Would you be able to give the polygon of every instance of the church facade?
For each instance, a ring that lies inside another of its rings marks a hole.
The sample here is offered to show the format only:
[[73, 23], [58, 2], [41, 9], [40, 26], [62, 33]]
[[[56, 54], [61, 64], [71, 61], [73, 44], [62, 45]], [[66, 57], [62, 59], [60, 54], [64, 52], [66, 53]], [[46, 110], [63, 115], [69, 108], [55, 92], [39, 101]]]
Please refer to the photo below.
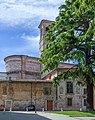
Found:
[[[60, 80], [60, 81], [58, 86], [54, 87], [52, 85], [52, 79], [59, 74], [64, 71], [68, 69], [73, 67], [73, 64], [65, 63], [60, 63], [58, 66], [58, 68], [52, 71], [48, 71], [41, 75], [40, 72], [43, 67], [39, 62], [39, 58], [37, 58], [25, 55], [11, 55], [13, 56], [9, 56], [4, 59], [6, 67], [6, 72], [0, 73], [0, 108], [1, 110], [5, 108], [5, 110], [11, 110], [9, 109], [16, 110], [24, 110], [26, 105], [33, 104], [35, 105], [37, 111], [38, 110], [43, 110], [41, 109], [48, 110], [78, 110], [82, 109], [85, 110], [86, 108], [86, 87], [80, 87], [76, 85], [77, 81], [78, 80], [64, 80], [66, 81]], [[40, 32], [39, 51], [43, 50], [45, 46], [44, 36], [45, 34], [48, 29], [48, 24], [53, 21], [43, 20], [42, 20], [39, 26]]]

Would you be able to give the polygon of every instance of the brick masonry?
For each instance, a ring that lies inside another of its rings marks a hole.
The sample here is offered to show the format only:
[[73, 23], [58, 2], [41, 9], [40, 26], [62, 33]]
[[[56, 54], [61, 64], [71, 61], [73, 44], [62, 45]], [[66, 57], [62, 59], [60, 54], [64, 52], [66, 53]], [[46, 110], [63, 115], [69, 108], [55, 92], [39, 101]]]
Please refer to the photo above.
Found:
[[4, 59], [6, 64], [6, 67], [7, 77], [9, 77], [17, 79], [40, 79], [40, 63], [37, 61], [40, 59], [29, 56], [23, 55], [11, 55], [13, 56], [9, 56]]

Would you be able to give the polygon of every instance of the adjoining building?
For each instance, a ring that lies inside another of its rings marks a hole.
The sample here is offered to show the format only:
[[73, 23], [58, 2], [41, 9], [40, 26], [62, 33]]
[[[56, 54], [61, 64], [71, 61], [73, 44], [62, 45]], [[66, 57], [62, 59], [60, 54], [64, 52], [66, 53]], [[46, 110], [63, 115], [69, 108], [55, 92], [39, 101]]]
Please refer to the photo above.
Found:
[[[60, 80], [59, 85], [54, 88], [53, 86], [52, 88], [52, 79], [59, 74], [64, 71], [73, 67], [74, 64], [64, 63], [60, 63], [57, 69], [56, 69], [52, 71], [48, 71], [41, 75], [40, 72], [43, 67], [39, 62], [39, 58], [31, 57], [33, 56], [21, 55], [11, 55], [13, 56], [9, 56], [4, 59], [6, 67], [6, 73], [0, 73], [0, 108], [5, 107], [6, 110], [9, 110], [11, 108], [13, 110], [24, 110], [25, 106], [29, 104], [34, 104], [37, 110], [43, 110], [41, 109], [48, 110], [62, 110], [60, 109], [67, 110], [79, 110], [80, 108], [84, 110], [86, 109], [86, 87], [80, 87], [76, 85], [77, 81], [78, 80], [64, 80], [66, 81]], [[54, 21], [42, 20], [39, 26], [40, 32], [39, 51], [43, 50], [45, 46], [44, 36], [48, 29], [48, 24]], [[6, 79], [3, 78], [5, 77]], [[95, 109], [95, 104], [94, 107]]]
[[40, 79], [40, 75], [41, 77], [40, 72], [40, 68], [41, 66], [39, 62], [38, 63], [39, 58], [37, 58], [25, 55], [11, 55], [13, 56], [9, 56], [4, 59], [4, 60], [6, 64], [6, 71], [8, 79], [10, 77], [14, 79]]

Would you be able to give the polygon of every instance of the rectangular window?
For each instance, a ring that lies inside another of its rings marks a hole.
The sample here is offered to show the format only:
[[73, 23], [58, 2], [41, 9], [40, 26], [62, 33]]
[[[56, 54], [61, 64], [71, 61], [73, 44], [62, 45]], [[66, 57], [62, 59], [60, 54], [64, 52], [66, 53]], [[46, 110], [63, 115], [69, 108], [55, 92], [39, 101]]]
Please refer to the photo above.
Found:
[[87, 94], [87, 89], [86, 88], [82, 89], [84, 90], [84, 94]]
[[44, 95], [50, 95], [51, 93], [51, 88], [49, 87], [44, 87], [44, 91], [43, 89]]
[[84, 106], [86, 106], [86, 99], [84, 99]]
[[72, 106], [72, 98], [67, 98], [67, 106]]
[[67, 93], [73, 93], [73, 82], [67, 82]]

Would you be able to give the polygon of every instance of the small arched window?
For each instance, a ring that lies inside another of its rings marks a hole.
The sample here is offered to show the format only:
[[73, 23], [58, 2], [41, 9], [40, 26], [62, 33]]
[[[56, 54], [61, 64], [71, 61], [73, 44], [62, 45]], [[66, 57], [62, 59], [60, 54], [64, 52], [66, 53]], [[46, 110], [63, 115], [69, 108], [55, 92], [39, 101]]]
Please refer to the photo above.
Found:
[[49, 29], [48, 26], [47, 28], [46, 26], [46, 33]]
[[60, 87], [59, 90], [59, 94], [63, 94], [63, 87]]

